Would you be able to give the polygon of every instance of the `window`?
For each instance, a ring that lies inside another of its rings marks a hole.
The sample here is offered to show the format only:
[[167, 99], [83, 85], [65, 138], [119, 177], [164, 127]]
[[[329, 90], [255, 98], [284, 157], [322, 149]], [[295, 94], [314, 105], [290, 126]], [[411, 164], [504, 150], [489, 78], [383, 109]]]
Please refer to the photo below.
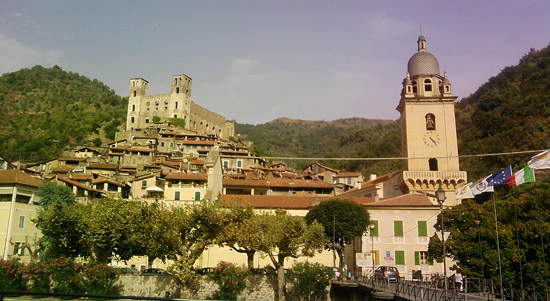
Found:
[[179, 94], [179, 87], [176, 87], [176, 93]]
[[175, 107], [177, 110], [178, 106], [178, 102], [175, 102]]
[[201, 194], [198, 190], [196, 193], [195, 191], [195, 198], [193, 199], [197, 200], [200, 200], [201, 198]]
[[24, 228], [25, 220], [25, 216], [19, 216], [19, 227], [20, 229]]
[[135, 105], [132, 105], [132, 111], [135, 111]]
[[394, 236], [399, 237], [403, 237], [403, 221], [394, 221]]
[[227, 160], [223, 160], [223, 168], [228, 168], [229, 166], [229, 161]]
[[131, 117], [131, 123], [134, 123], [134, 117]]
[[431, 82], [432, 83], [430, 79], [425, 79], [424, 82], [424, 91], [427, 92], [431, 92], [432, 90], [432, 86]]
[[178, 118], [178, 115], [176, 114], [175, 113], [174, 118]]
[[449, 86], [445, 86], [445, 91], [448, 92], [449, 92]]
[[145, 122], [148, 123], [149, 123], [149, 119], [145, 119]]
[[164, 147], [164, 142], [161, 142], [161, 147]]
[[436, 128], [436, 123], [435, 115], [431, 113], [429, 113], [425, 115], [426, 125], [426, 130], [435, 130]]
[[438, 169], [438, 163], [436, 158], [430, 158], [428, 164], [429, 162], [429, 170], [432, 171], [437, 171]]
[[175, 198], [174, 196], [175, 200], [180, 200], [180, 191], [176, 191], [175, 194]]
[[377, 220], [373, 220], [372, 219], [371, 224], [375, 226], [371, 229], [371, 236], [376, 237], [380, 236], [379, 235], [379, 225]]
[[398, 265], [405, 265], [405, 256], [404, 251], [395, 251], [395, 264]]
[[413, 93], [417, 93], [417, 85], [416, 81], [413, 81], [412, 85], [413, 83]]
[[418, 236], [421, 237], [426, 237], [427, 235], [427, 222], [425, 221], [418, 221]]
[[147, 186], [147, 180], [143, 180], [142, 183], [142, 188], [146, 188]]
[[415, 251], [415, 265], [433, 264], [433, 262], [429, 262], [428, 259], [428, 252], [426, 251]]
[[23, 256], [24, 254], [24, 250], [23, 243], [21, 242], [15, 242], [14, 244], [14, 248], [13, 255]]
[[237, 168], [242, 168], [243, 167], [242, 164], [243, 166], [243, 161], [239, 159], [236, 163], [237, 163]]
[[137, 94], [136, 91], [133, 91], [133, 95], [135, 98]]

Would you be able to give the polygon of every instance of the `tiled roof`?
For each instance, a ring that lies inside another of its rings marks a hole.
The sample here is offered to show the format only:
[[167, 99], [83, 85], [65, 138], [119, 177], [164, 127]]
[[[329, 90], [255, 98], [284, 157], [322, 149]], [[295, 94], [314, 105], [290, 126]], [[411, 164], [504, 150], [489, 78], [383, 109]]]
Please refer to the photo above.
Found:
[[361, 173], [357, 172], [345, 172], [341, 173], [336, 174], [338, 175], [333, 176], [334, 178], [345, 177], [360, 177], [361, 175]]
[[168, 173], [165, 178], [165, 179], [170, 180], [202, 180], [206, 181], [208, 178], [207, 174], [203, 173]]
[[83, 189], [93, 192], [102, 193], [102, 191], [95, 189], [91, 187], [65, 177], [58, 177], [58, 180]]
[[75, 180], [91, 180], [93, 179], [93, 175], [88, 173], [75, 173], [71, 175], [70, 174], [70, 179]]
[[283, 178], [269, 177], [264, 180], [248, 179], [235, 179], [225, 178], [223, 181], [223, 185], [226, 186], [255, 187], [273, 187], [296, 188], [333, 188], [333, 185], [325, 182], [313, 180], [294, 179], [290, 178]]
[[[219, 200], [222, 205], [231, 206], [229, 205], [244, 206], [250, 205], [254, 208], [263, 209], [308, 209], [317, 205], [321, 202], [330, 200], [341, 199], [336, 196], [306, 196], [284, 195], [222, 195]], [[350, 200], [362, 205], [366, 205], [374, 200], [371, 198], [351, 198]]]
[[91, 169], [100, 169], [111, 170], [115, 170], [117, 169], [117, 165], [115, 164], [97, 163], [93, 164], [91, 164], [86, 168]]
[[367, 204], [367, 206], [378, 207], [437, 207], [438, 205], [432, 203], [426, 195], [422, 194], [414, 193], [406, 194], [390, 198], [382, 199], [378, 201], [373, 203]]
[[215, 141], [197, 140], [181, 140], [177, 143], [181, 142], [181, 144], [186, 145], [214, 145], [215, 143]]
[[132, 180], [135, 181], [136, 181], [145, 179], [153, 177], [154, 177], [158, 176], [154, 174], [148, 174], [146, 175], [142, 175], [137, 177]]
[[0, 184], [18, 184], [36, 187], [42, 186], [42, 181], [39, 179], [31, 176], [19, 170], [12, 169], [14, 170], [0, 170]]
[[85, 158], [71, 157], [61, 157], [56, 160], [61, 161], [76, 161], [80, 162], [85, 161], [87, 160]]
[[230, 186], [249, 187], [268, 187], [268, 184], [266, 180], [250, 179], [225, 178], [223, 180], [223, 185], [226, 186]]
[[[339, 172], [339, 170], [332, 168], [329, 167], [318, 162], [316, 162], [314, 163], [309, 165], [308, 167], [311, 167], [313, 165], [317, 165], [323, 168], [324, 169], [326, 169], [334, 172], [337, 173]], [[306, 168], [307, 170], [307, 167]]]
[[93, 184], [106, 183], [115, 184], [113, 185], [121, 186], [125, 186], [125, 184], [123, 183], [118, 182], [108, 178], [104, 177], [100, 177], [97, 179], [92, 181]]
[[74, 168], [64, 167], [56, 167], [58, 168], [54, 168], [53, 171], [55, 173], [67, 173], [72, 171], [73, 169]]

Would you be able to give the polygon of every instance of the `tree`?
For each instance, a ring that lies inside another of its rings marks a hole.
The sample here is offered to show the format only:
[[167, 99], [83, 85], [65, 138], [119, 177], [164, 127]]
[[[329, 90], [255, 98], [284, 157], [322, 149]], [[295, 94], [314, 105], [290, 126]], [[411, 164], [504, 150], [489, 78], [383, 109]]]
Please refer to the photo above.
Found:
[[93, 140], [93, 144], [97, 147], [100, 147], [102, 144], [102, 140], [98, 137]]
[[[532, 292], [548, 287], [550, 276], [550, 264], [544, 257], [550, 251], [550, 247], [547, 242], [550, 234], [550, 217], [547, 213], [550, 209], [550, 205], [547, 199], [550, 194], [550, 183], [534, 183], [524, 185], [511, 189], [502, 197], [496, 201], [503, 277], [505, 283], [512, 283], [515, 287], [528, 289]], [[444, 212], [445, 220], [445, 230], [450, 232], [450, 238], [446, 243], [448, 254], [456, 263], [455, 267], [463, 270], [465, 275], [474, 278], [491, 278], [498, 282], [499, 277], [494, 214], [492, 200], [480, 204], [472, 200], [465, 200], [462, 204]], [[441, 249], [439, 239], [431, 238], [428, 257], [437, 259], [441, 257]], [[441, 226], [440, 217], [434, 228], [439, 230]]]
[[325, 245], [327, 240], [322, 225], [314, 221], [310, 224], [306, 224], [304, 220], [300, 217], [288, 215], [285, 210], [277, 210], [275, 214], [265, 214], [261, 215], [260, 223], [260, 250], [268, 255], [277, 271], [277, 292], [278, 300], [285, 300], [285, 281], [284, 264], [286, 257], [297, 258], [301, 256], [313, 256], [315, 252], [320, 250]]
[[253, 268], [253, 262], [255, 253], [259, 250], [261, 239], [260, 226], [262, 225], [261, 220], [262, 217], [255, 214], [250, 207], [244, 208], [238, 208], [238, 207], [229, 209], [234, 211], [235, 214], [239, 214], [243, 219], [228, 225], [218, 234], [217, 241], [218, 244], [227, 246], [237, 252], [247, 254], [247, 265], [249, 270]]
[[152, 119], [153, 123], [158, 124], [156, 123], [160, 123], [161, 119], [159, 116], [153, 116]]
[[306, 262], [304, 263], [297, 263], [289, 270], [287, 276], [289, 281], [292, 285], [292, 290], [291, 295], [293, 299], [302, 300], [322, 300], [326, 293], [326, 289], [330, 284], [331, 281], [334, 277], [334, 271], [329, 267], [324, 266], [318, 263], [310, 263]]
[[364, 207], [354, 202], [346, 200], [331, 200], [319, 203], [316, 207], [311, 208], [306, 216], [307, 223], [311, 223], [315, 221], [323, 225], [325, 233], [328, 239], [325, 245], [325, 248], [336, 251], [339, 257], [339, 268], [343, 269], [343, 255], [345, 246], [351, 243], [356, 238], [362, 236], [370, 222], [368, 213]]
[[40, 204], [42, 207], [46, 207], [51, 204], [55, 203], [74, 204], [75, 200], [75, 196], [70, 188], [62, 184], [59, 184], [53, 181], [49, 181], [40, 186], [37, 193], [40, 199]]

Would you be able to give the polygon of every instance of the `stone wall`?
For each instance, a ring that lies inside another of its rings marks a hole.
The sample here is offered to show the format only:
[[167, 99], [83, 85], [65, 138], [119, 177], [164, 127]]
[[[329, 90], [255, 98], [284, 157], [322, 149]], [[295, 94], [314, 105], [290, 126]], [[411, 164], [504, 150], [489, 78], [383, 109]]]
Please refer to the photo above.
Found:
[[[171, 276], [153, 276], [131, 275], [122, 275], [117, 282], [121, 285], [121, 295], [132, 296], [161, 297], [169, 296], [173, 298], [202, 299], [207, 299], [213, 296], [216, 292], [218, 288], [217, 284], [204, 278], [200, 284], [200, 288], [196, 293], [192, 293], [176, 283]], [[275, 280], [274, 276], [255, 275], [247, 277], [247, 288], [239, 295], [238, 300], [243, 301], [266, 301], [275, 300], [274, 285], [275, 287]]]

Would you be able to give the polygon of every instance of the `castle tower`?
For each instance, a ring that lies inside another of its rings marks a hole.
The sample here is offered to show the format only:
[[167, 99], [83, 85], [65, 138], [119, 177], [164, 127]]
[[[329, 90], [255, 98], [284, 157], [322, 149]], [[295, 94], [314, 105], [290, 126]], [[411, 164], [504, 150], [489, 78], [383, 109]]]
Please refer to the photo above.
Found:
[[138, 127], [140, 115], [141, 104], [141, 100], [147, 93], [148, 85], [148, 81], [142, 78], [132, 78], [130, 81], [130, 93], [128, 103], [127, 118], [126, 131], [131, 130]]
[[452, 95], [451, 84], [446, 73], [441, 77], [438, 60], [427, 49], [427, 42], [425, 36], [419, 36], [417, 42], [418, 50], [408, 61], [408, 72], [402, 83], [403, 87], [400, 102], [397, 109], [401, 114], [402, 142], [402, 153], [404, 157], [415, 158], [406, 160], [404, 164], [403, 179], [408, 188], [412, 192], [433, 192], [441, 186], [447, 193], [446, 205], [456, 205], [454, 190], [466, 182], [466, 172], [460, 171], [459, 165], [456, 126], [454, 106], [457, 97]]
[[178, 74], [180, 75], [176, 75], [172, 76], [171, 83], [171, 93], [176, 94], [183, 94], [189, 97], [191, 96], [192, 80], [190, 77], [185, 74]]

